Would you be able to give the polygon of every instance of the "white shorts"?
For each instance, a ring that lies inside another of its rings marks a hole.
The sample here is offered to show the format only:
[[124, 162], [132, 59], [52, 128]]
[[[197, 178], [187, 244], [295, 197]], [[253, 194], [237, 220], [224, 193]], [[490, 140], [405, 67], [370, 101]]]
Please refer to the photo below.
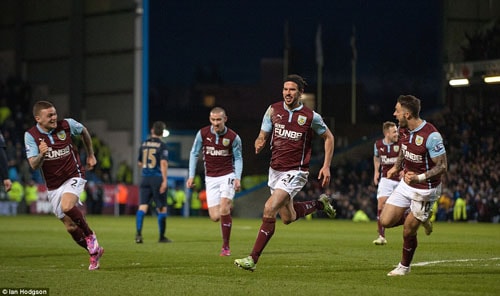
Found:
[[[80, 198], [81, 193], [84, 191], [86, 182], [88, 182], [84, 179], [76, 177], [69, 179], [58, 188], [54, 190], [48, 190], [48, 198], [52, 206], [53, 213], [57, 216], [57, 218], [61, 219], [66, 216], [62, 211], [61, 204], [61, 200], [63, 193], [72, 193]], [[78, 199], [78, 203], [81, 205], [80, 199]]]
[[235, 193], [234, 183], [235, 177], [235, 173], [231, 173], [226, 175], [217, 177], [210, 177], [206, 176], [205, 181], [207, 197], [207, 203], [208, 207], [216, 206], [220, 204], [221, 198], [227, 198], [233, 200]]
[[271, 195], [275, 189], [281, 189], [286, 191], [290, 196], [292, 200], [296, 194], [301, 191], [306, 184], [308, 179], [309, 172], [294, 170], [283, 172], [277, 171], [271, 168], [269, 169], [268, 186], [270, 187]]
[[389, 197], [399, 183], [399, 181], [396, 181], [391, 179], [385, 178], [381, 178], [378, 185], [377, 190], [377, 199], [381, 197]]
[[404, 208], [410, 208], [411, 212], [413, 213], [414, 217], [423, 222], [424, 222], [430, 217], [430, 213], [434, 204], [441, 194], [441, 184], [435, 188], [429, 189], [416, 189], [410, 186], [403, 181], [401, 181], [390, 196], [386, 202], [386, 204], [389, 204]]

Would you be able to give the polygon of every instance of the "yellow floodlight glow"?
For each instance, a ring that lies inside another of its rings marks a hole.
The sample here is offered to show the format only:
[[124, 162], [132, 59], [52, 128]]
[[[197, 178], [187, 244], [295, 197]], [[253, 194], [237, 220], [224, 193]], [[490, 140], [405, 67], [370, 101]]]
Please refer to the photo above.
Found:
[[484, 82], [487, 83], [500, 83], [500, 76], [486, 76], [488, 77], [484, 77]]
[[452, 79], [449, 81], [449, 85], [452, 86], [464, 86], [469, 85], [469, 80], [465, 78], [460, 78], [462, 79]]

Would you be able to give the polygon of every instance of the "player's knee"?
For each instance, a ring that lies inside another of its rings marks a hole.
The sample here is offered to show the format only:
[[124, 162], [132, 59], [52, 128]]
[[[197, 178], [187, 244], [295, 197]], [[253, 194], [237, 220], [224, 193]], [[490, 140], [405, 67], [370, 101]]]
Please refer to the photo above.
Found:
[[379, 221], [381, 225], [381, 226], [385, 227], [389, 227], [391, 225], [389, 225], [390, 220], [388, 219], [386, 215], [381, 214], [379, 217]]
[[67, 212], [67, 211], [71, 210], [72, 207], [67, 206], [63, 205], [61, 205], [61, 209], [63, 213]]
[[266, 204], [263, 211], [264, 216], [271, 217], [272, 217], [276, 216], [277, 212], [277, 210], [273, 207], [269, 205]]
[[216, 222], [220, 221], [220, 215], [210, 214], [209, 215], [209, 216], [211, 220], [211, 221]]
[[416, 229], [412, 227], [404, 227], [403, 232], [403, 237], [405, 237], [416, 236], [417, 234], [417, 229], [419, 228]]

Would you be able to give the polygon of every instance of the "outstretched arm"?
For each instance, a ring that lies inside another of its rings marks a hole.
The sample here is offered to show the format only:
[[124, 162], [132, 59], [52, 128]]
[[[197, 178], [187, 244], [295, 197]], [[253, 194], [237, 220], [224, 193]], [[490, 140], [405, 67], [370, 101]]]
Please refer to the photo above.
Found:
[[89, 170], [93, 169], [97, 162], [96, 158], [94, 154], [94, 150], [93, 149], [91, 136], [86, 127], [83, 127], [81, 135], [82, 135], [82, 138], [87, 157], [86, 156], [87, 162], [87, 169]]
[[330, 168], [331, 162], [333, 158], [334, 148], [334, 136], [328, 128], [321, 136], [324, 140], [324, 153], [325, 151], [324, 161], [323, 165], [319, 172], [318, 176], [318, 180], [322, 179], [321, 183], [322, 187], [326, 187], [330, 182], [331, 177]]

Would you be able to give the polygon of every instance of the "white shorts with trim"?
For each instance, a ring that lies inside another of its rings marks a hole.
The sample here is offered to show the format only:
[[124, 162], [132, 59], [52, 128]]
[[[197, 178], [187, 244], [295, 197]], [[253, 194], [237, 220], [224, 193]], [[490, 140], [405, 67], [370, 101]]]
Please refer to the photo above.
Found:
[[417, 189], [410, 186], [403, 181], [401, 181], [390, 196], [386, 202], [386, 204], [389, 204], [404, 208], [410, 208], [411, 212], [413, 213], [414, 217], [423, 222], [427, 220], [430, 216], [430, 213], [434, 204], [441, 194], [441, 184], [435, 188], [429, 189]]
[[286, 191], [290, 196], [292, 200], [296, 194], [301, 191], [306, 184], [308, 179], [309, 172], [294, 170], [283, 172], [275, 170], [271, 168], [269, 170], [268, 185], [270, 188], [271, 194], [277, 189], [281, 189]]
[[235, 193], [234, 183], [235, 177], [235, 173], [231, 173], [226, 175], [217, 177], [210, 177], [206, 176], [205, 181], [207, 197], [207, 203], [208, 207], [216, 206], [220, 204], [221, 198], [227, 198], [233, 200]]
[[55, 214], [57, 218], [62, 219], [65, 215], [62, 210], [61, 205], [61, 200], [63, 193], [72, 193], [78, 197], [78, 204], [82, 205], [80, 198], [81, 193], [84, 191], [86, 182], [88, 181], [84, 180], [86, 179], [75, 177], [69, 179], [65, 182], [58, 188], [54, 190], [48, 190], [48, 198], [52, 206], [53, 213]]
[[391, 179], [385, 178], [381, 178], [378, 185], [377, 190], [377, 199], [381, 197], [389, 197], [399, 183], [399, 181], [396, 181]]

